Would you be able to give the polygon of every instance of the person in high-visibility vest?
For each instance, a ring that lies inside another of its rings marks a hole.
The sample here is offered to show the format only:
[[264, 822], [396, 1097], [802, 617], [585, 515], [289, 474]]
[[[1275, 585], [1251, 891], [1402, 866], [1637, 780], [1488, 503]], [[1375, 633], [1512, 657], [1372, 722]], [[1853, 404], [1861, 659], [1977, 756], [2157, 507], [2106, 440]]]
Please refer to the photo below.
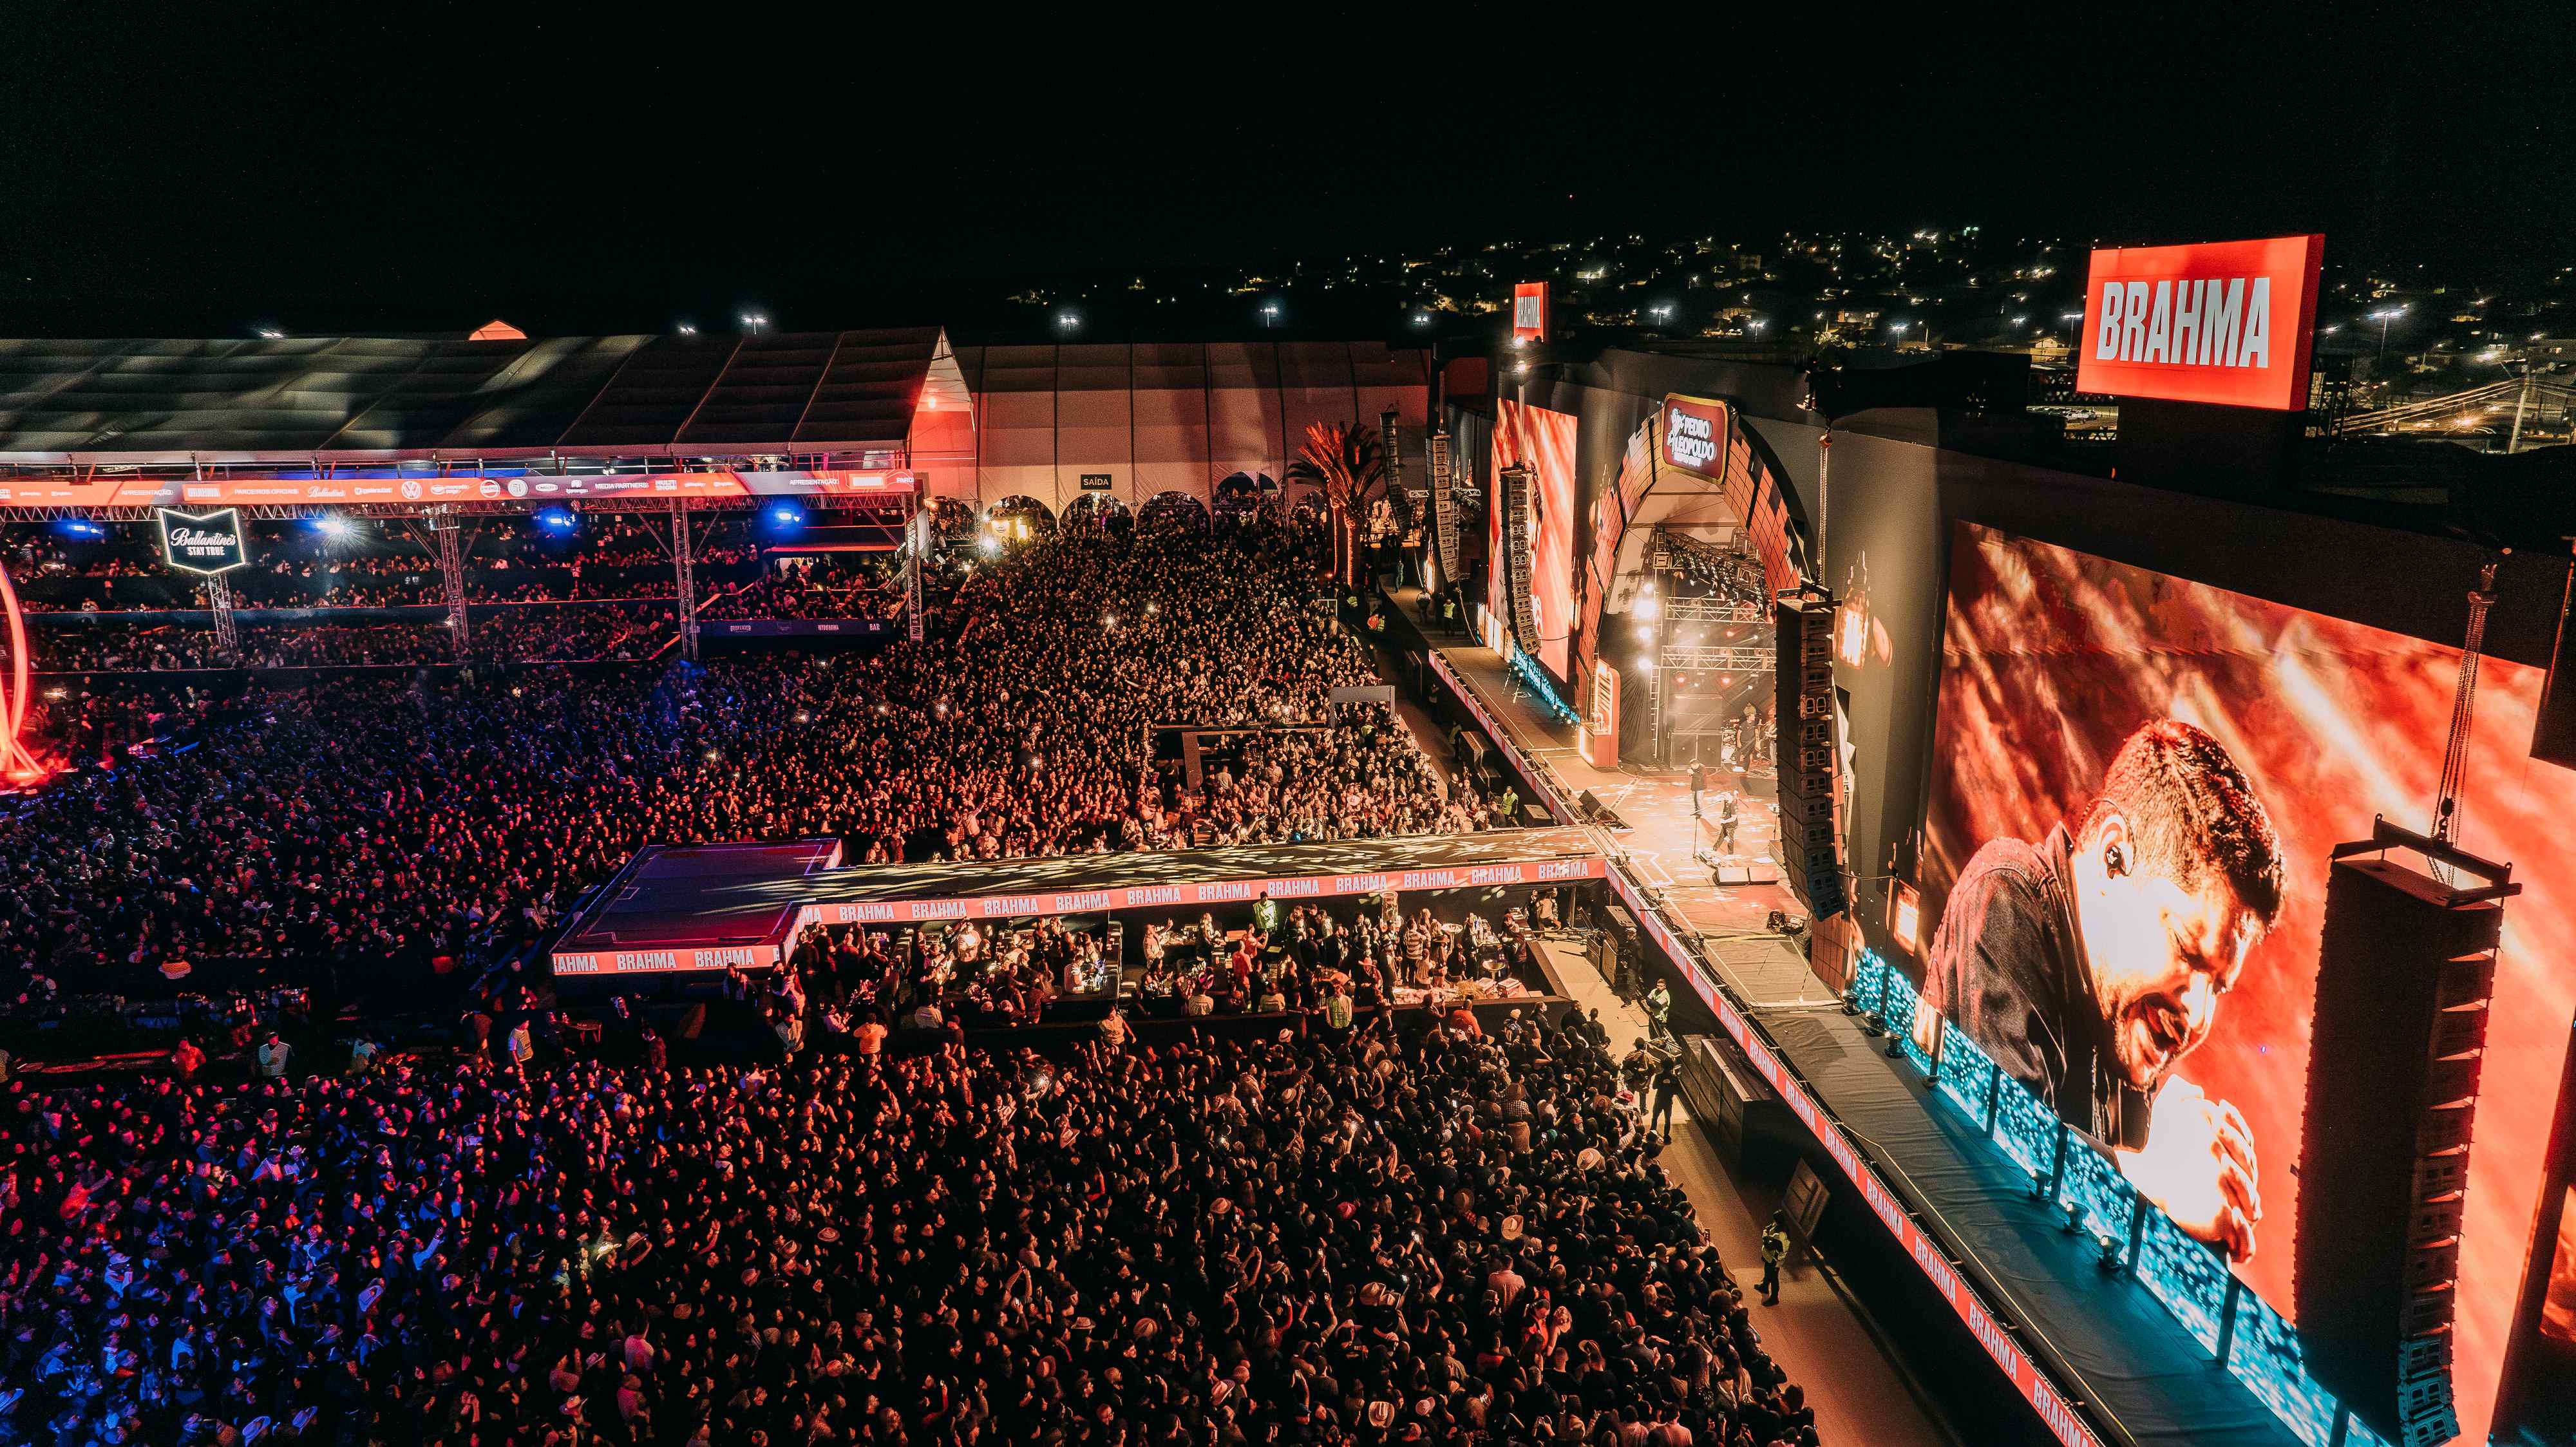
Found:
[[1785, 1227], [1785, 1213], [1776, 1212], [1761, 1235], [1761, 1251], [1764, 1267], [1760, 1288], [1765, 1305], [1778, 1305], [1780, 1268], [1790, 1250], [1791, 1242]]

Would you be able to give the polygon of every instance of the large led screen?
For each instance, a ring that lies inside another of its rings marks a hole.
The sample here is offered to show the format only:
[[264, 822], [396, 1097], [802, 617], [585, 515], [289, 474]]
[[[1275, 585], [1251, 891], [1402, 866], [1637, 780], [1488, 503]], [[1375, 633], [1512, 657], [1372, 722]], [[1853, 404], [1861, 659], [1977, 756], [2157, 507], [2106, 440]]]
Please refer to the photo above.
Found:
[[[1507, 569], [1523, 554], [1528, 560], [1532, 602], [1539, 639], [1535, 653], [1542, 665], [1560, 681], [1569, 679], [1575, 616], [1576, 445], [1578, 422], [1574, 416], [1506, 400], [1500, 402], [1490, 455], [1489, 494], [1493, 501], [1489, 538], [1495, 544], [1488, 604], [1499, 617], [1510, 618]], [[1508, 538], [1503, 535], [1513, 527], [1500, 471], [1518, 464], [1531, 469], [1528, 512], [1521, 532]]]
[[[2291, 1314], [2304, 1106], [2329, 849], [2371, 835], [2374, 816], [2429, 830], [2458, 673], [2459, 651], [1962, 523], [1954, 544], [1923, 866], [1926, 917], [1940, 922], [1922, 967], [1925, 996], [2076, 1126], [2112, 1147], [2112, 1159], [2187, 1230], [2212, 1242], [2279, 1312]], [[2484, 1441], [2532, 1228], [2576, 987], [2576, 906], [2560, 844], [2576, 809], [2576, 777], [2527, 755], [2543, 673], [2526, 665], [2485, 660], [2457, 839], [2470, 853], [2514, 863], [2527, 892], [2507, 905], [2469, 1167], [2459, 1271], [2455, 1387], [2465, 1441]]]
[[1641, 424], [1628, 440], [1618, 478], [1594, 499], [1592, 511], [1592, 555], [1582, 582], [1578, 642], [1574, 662], [1578, 673], [1588, 678], [1599, 653], [1600, 620], [1618, 573], [1618, 556], [1630, 518], [1636, 515], [1655, 477], [1650, 454], [1651, 422]]

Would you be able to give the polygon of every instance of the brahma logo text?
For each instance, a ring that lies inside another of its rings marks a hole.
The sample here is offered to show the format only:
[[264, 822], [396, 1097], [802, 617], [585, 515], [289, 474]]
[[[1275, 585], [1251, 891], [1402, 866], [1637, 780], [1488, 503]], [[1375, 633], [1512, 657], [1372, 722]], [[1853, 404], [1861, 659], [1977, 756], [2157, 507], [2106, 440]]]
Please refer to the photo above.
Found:
[[2271, 283], [2267, 276], [2173, 280], [2105, 282], [2099, 295], [2093, 353], [2095, 359], [2193, 366], [2268, 368], [2271, 364]]

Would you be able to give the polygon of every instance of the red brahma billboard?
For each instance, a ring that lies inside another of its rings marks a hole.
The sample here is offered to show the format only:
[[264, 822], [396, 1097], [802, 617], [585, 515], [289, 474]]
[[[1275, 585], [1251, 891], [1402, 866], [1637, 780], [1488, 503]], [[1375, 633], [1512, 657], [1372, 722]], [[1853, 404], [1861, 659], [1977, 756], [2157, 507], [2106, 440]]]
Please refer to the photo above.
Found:
[[1512, 317], [1512, 341], [1516, 345], [1549, 340], [1549, 294], [1547, 282], [1532, 282], [1515, 284]]
[[2287, 411], [2305, 409], [2323, 236], [2310, 234], [2249, 241], [2097, 250], [2092, 253], [2079, 355], [2078, 389], [2085, 392]]

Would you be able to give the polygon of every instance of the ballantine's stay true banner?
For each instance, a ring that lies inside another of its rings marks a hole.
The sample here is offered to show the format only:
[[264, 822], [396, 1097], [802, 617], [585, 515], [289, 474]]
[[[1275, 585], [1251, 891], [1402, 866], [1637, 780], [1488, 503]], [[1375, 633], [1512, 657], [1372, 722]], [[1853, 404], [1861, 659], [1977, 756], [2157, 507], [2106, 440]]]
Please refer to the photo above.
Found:
[[165, 562], [172, 569], [211, 576], [248, 566], [247, 548], [237, 509], [229, 508], [195, 514], [164, 508], [157, 511]]
[[2079, 353], [2078, 391], [2287, 411], [2305, 410], [2323, 237], [2312, 234], [2246, 241], [2092, 251]]

